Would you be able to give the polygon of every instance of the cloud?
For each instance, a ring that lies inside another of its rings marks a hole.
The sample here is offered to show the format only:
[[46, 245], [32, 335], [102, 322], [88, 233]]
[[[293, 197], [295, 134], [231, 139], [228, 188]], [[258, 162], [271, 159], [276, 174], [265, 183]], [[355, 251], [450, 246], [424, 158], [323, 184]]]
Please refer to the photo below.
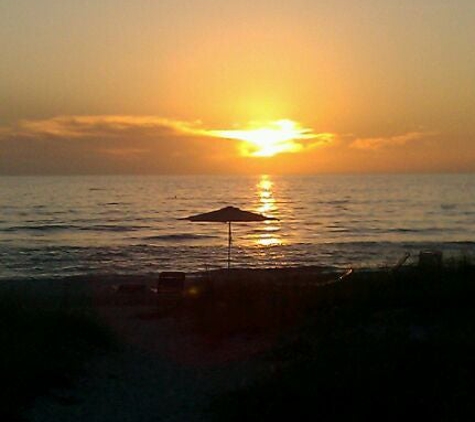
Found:
[[208, 130], [203, 132], [205, 135], [218, 138], [238, 140], [242, 142], [240, 150], [243, 156], [264, 157], [272, 156], [282, 153], [295, 153], [314, 148], [323, 146], [333, 142], [335, 135], [330, 133], [314, 133], [313, 129], [303, 127], [297, 122], [287, 119], [280, 120], [263, 123], [254, 122], [250, 124], [244, 129]]
[[148, 137], [165, 136], [176, 136], [182, 134], [189, 134], [194, 133], [197, 122], [186, 122], [150, 116], [96, 115], [98, 116], [59, 116], [47, 119], [35, 120], [21, 120], [10, 127], [0, 128], [0, 138], [7, 137], [65, 139], [76, 139], [98, 137], [120, 137], [126, 135], [138, 135]]
[[[73, 115], [71, 116], [58, 116], [47, 119], [21, 120], [10, 126], [0, 127], [0, 141], [13, 140], [19, 142], [29, 140], [65, 141], [70, 140], [96, 140], [99, 144], [94, 150], [99, 153], [117, 157], [129, 155], [143, 155], [148, 152], [154, 141], [168, 141], [179, 138], [182, 143], [161, 147], [165, 150], [175, 149], [178, 155], [178, 149], [194, 138], [231, 140], [243, 156], [265, 157], [284, 152], [297, 153], [334, 144], [338, 136], [333, 133], [316, 133], [312, 129], [303, 127], [297, 122], [289, 120], [281, 120], [264, 124], [252, 122], [241, 130], [235, 129], [208, 129], [199, 121], [182, 121], [153, 116], [103, 115], [87, 116]], [[412, 131], [404, 134], [386, 137], [358, 138], [349, 143], [349, 147], [362, 150], [376, 150], [393, 147], [399, 147], [433, 136], [434, 132], [420, 131]], [[209, 143], [206, 148], [222, 148], [224, 144]]]
[[419, 141], [435, 134], [432, 132], [428, 132], [416, 131], [414, 132], [410, 132], [405, 134], [387, 137], [359, 138], [353, 141], [350, 145], [351, 148], [363, 149], [368, 150], [376, 150], [384, 148], [393, 147], [398, 147], [403, 146], [409, 143]]
[[[181, 138], [197, 137], [204, 138], [216, 138], [239, 141], [241, 145], [240, 152], [245, 156], [259, 156], [259, 152], [266, 151], [266, 148], [276, 152], [297, 152], [330, 144], [336, 136], [330, 133], [314, 133], [313, 129], [302, 127], [299, 123], [285, 119], [264, 124], [254, 122], [250, 124], [243, 130], [228, 129], [220, 130], [205, 128], [200, 121], [189, 122], [152, 116], [105, 115], [89, 116], [72, 116], [59, 116], [47, 119], [27, 120], [22, 120], [9, 127], [0, 127], [0, 139], [47, 139], [52, 140], [113, 139], [120, 140], [126, 138], [130, 140], [136, 139]], [[120, 155], [126, 150], [132, 153], [144, 153], [144, 149], [138, 149], [131, 144], [129, 148], [111, 148], [103, 149], [111, 154]]]
[[293, 121], [269, 122], [270, 127], [246, 127], [244, 131], [252, 136], [250, 140], [230, 136], [205, 126], [199, 121], [183, 121], [151, 116], [104, 115], [89, 116], [71, 115], [40, 119], [24, 119], [8, 126], [0, 127], [0, 174], [102, 174], [135, 173], [139, 174], [174, 173], [198, 173], [243, 171], [252, 164], [248, 157], [255, 157], [261, 163], [260, 157], [268, 157], [285, 152], [290, 153], [301, 152], [333, 143], [335, 135], [330, 133], [317, 133]]
[[326, 146], [331, 144], [334, 143], [335, 139], [336, 139], [337, 135], [333, 133], [318, 133], [320, 134], [315, 134], [315, 135], [312, 139], [312, 141], [307, 144], [308, 149], [309, 148], [316, 148]]
[[150, 149], [140, 148], [99, 148], [95, 151], [101, 154], [117, 157], [134, 158], [137, 156], [146, 154], [150, 152]]
[[203, 133], [202, 123], [167, 119], [154, 116], [142, 116], [100, 115], [98, 116], [59, 116], [46, 119], [21, 120], [9, 126], [0, 127], [0, 174], [117, 174], [122, 173], [145, 174], [170, 173], [200, 173], [212, 171], [224, 171], [231, 158], [236, 158], [237, 145], [233, 141], [213, 139]]

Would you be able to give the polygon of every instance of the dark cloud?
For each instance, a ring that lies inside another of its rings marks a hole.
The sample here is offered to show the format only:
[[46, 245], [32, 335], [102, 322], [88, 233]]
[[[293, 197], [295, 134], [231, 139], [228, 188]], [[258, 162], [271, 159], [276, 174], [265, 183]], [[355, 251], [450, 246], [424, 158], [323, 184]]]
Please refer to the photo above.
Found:
[[174, 121], [152, 117], [118, 116], [63, 116], [44, 120], [24, 120], [9, 128], [0, 128], [0, 174], [68, 174], [151, 173], [168, 173], [203, 172], [233, 156], [236, 143], [225, 140], [215, 139], [204, 136], [195, 128], [197, 124]]

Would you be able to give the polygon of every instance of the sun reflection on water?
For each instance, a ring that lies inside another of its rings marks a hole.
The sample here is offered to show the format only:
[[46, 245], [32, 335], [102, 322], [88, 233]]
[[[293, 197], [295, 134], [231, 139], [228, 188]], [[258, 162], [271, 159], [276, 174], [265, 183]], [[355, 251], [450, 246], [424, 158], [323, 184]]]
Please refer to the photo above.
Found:
[[[268, 175], [262, 175], [256, 186], [258, 197], [258, 206], [257, 208], [258, 212], [268, 216], [276, 216], [278, 213], [277, 205], [273, 190], [274, 184]], [[268, 221], [264, 221], [255, 240], [256, 245], [261, 246], [267, 246], [282, 245], [283, 242], [279, 234], [280, 228], [278, 220], [270, 220]]]

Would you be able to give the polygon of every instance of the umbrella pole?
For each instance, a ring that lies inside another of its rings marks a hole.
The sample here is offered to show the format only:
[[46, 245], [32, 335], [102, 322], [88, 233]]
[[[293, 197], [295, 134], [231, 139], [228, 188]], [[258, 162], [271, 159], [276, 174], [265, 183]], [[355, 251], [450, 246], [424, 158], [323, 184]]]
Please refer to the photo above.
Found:
[[228, 222], [228, 270], [230, 269], [231, 253], [231, 245], [232, 241], [231, 228], [231, 222]]

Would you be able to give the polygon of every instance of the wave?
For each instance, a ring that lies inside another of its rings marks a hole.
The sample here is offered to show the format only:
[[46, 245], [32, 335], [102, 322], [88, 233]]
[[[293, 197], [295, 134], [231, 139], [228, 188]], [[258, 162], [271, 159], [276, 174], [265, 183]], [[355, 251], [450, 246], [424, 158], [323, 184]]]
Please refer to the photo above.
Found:
[[0, 232], [6, 232], [29, 231], [33, 231], [33, 232], [37, 231], [42, 232], [49, 231], [70, 230], [74, 230], [79, 227], [71, 225], [53, 224], [42, 224], [40, 225], [35, 225], [13, 226], [0, 229]]
[[137, 231], [150, 228], [149, 226], [125, 225], [92, 225], [88, 226], [65, 224], [41, 224], [37, 225], [31, 225], [13, 226], [0, 229], [0, 232], [11, 233], [22, 231], [33, 232], [44, 232], [67, 231], [85, 231], [108, 232], [126, 232]]
[[325, 202], [324, 203], [324, 204], [331, 205], [342, 205], [351, 204], [349, 203], [353, 202], [348, 199], [336, 199], [334, 200], [329, 200]]
[[276, 226], [272, 227], [268, 226], [264, 229], [255, 229], [250, 231], [251, 234], [265, 234], [279, 232], [281, 231], [281, 228]]
[[150, 228], [149, 226], [127, 225], [117, 225], [99, 224], [101, 225], [84, 226], [79, 228], [79, 230], [84, 231], [89, 231], [110, 232], [128, 232], [137, 231]]
[[[227, 262], [226, 245], [214, 246], [202, 246], [177, 242], [170, 244], [113, 245], [95, 247], [38, 245], [21, 247], [0, 243], [0, 257], [2, 261], [2, 269], [0, 279], [17, 278], [50, 278], [81, 275], [138, 275], [153, 274], [165, 270], [176, 270], [193, 272], [206, 267], [224, 267]], [[460, 256], [475, 257], [475, 241], [463, 241], [461, 242], [348, 242], [317, 244], [276, 245], [271, 248], [260, 248], [236, 245], [233, 249], [233, 263], [234, 267], [253, 268], [265, 268], [279, 266], [318, 265], [346, 268], [352, 266], [364, 268], [395, 264], [406, 251], [411, 254], [410, 263], [416, 263], [418, 254], [421, 250], [442, 250], [445, 260]], [[154, 236], [164, 239], [178, 236], [188, 238], [204, 237], [191, 234], [184, 233], [177, 235]]]
[[429, 227], [425, 228], [399, 228], [381, 229], [381, 233], [406, 233], [425, 234], [423, 233], [429, 234], [441, 232], [446, 233], [456, 233], [460, 231], [460, 229], [456, 227]]
[[352, 233], [352, 230], [349, 229], [344, 227], [329, 227], [328, 231], [331, 233]]
[[144, 237], [141, 239], [150, 240], [175, 241], [184, 241], [193, 240], [210, 239], [217, 238], [220, 236], [210, 235], [203, 235], [188, 233], [182, 233], [178, 234], [157, 235]]
[[440, 205], [441, 209], [446, 210], [453, 210], [458, 208], [458, 205], [453, 203], [443, 203]]

